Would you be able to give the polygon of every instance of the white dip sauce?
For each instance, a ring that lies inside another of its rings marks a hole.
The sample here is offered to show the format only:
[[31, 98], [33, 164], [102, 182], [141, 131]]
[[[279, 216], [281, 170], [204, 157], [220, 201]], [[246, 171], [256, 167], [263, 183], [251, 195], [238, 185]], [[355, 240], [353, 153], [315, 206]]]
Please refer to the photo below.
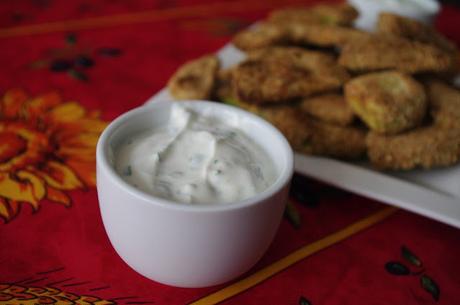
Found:
[[238, 127], [238, 118], [222, 121], [207, 115], [201, 115], [177, 104], [173, 104], [167, 126], [147, 131], [122, 143], [116, 151], [116, 170], [125, 181], [139, 189], [150, 194], [177, 202], [193, 204], [223, 204], [245, 199], [263, 191], [273, 183], [276, 177], [276, 173], [273, 162], [265, 151], [245, 135]]
[[439, 4], [433, 0], [349, 0], [347, 1], [359, 11], [359, 16], [355, 23], [358, 28], [370, 31], [376, 30], [375, 29], [378, 16], [381, 12], [390, 12], [418, 20], [427, 24], [430, 24], [440, 9]]
[[399, 10], [399, 9], [406, 10], [415, 10], [423, 12], [430, 9], [431, 5], [430, 1], [410, 0], [366, 0], [369, 1], [374, 1], [379, 3], [382, 7], [390, 9]]

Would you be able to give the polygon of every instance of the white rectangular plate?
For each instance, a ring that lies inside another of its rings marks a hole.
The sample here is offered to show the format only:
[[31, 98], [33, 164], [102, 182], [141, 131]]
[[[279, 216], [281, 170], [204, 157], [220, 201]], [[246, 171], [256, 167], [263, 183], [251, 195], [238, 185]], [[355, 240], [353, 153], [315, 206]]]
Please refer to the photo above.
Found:
[[[446, 169], [423, 170], [416, 170], [404, 172], [379, 172], [373, 169], [366, 163], [351, 163], [323, 157], [309, 156], [295, 153], [295, 168], [296, 172], [309, 176], [346, 190], [393, 205], [460, 228], [460, 164]], [[223, 67], [231, 66], [244, 59], [244, 54], [229, 43], [217, 53]], [[174, 101], [166, 89], [163, 89], [147, 101], [146, 105], [157, 101]]]

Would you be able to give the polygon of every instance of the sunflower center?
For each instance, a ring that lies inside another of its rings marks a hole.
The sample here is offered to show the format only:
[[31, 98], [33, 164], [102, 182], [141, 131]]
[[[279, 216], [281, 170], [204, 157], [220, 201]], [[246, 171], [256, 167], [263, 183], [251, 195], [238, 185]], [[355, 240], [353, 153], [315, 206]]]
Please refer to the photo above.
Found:
[[25, 151], [27, 147], [27, 142], [22, 137], [12, 132], [4, 131], [0, 133], [0, 163], [6, 162], [18, 155], [19, 155]]

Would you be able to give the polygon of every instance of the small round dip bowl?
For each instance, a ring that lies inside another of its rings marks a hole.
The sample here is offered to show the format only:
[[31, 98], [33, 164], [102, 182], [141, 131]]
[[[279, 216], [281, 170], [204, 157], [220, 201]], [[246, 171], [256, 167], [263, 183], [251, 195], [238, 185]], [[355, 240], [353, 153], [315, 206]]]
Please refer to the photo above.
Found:
[[251, 139], [264, 149], [272, 160], [278, 176], [270, 187], [247, 199], [227, 204], [195, 205], [184, 204], [156, 197], [141, 191], [124, 181], [114, 169], [116, 150], [123, 141], [142, 132], [166, 124], [168, 120], [172, 102], [159, 102], [132, 110], [115, 119], [102, 133], [97, 146], [97, 189], [101, 213], [106, 232], [115, 250], [124, 261], [137, 272], [152, 280], [169, 285], [181, 287], [203, 287], [224, 283], [237, 277], [250, 269], [262, 256], [271, 244], [281, 220], [288, 194], [288, 188], [293, 172], [293, 152], [285, 138], [276, 128], [257, 116], [232, 106], [207, 101], [185, 101], [179, 103], [199, 113], [209, 113], [218, 118], [237, 116], [241, 124], [240, 129]]

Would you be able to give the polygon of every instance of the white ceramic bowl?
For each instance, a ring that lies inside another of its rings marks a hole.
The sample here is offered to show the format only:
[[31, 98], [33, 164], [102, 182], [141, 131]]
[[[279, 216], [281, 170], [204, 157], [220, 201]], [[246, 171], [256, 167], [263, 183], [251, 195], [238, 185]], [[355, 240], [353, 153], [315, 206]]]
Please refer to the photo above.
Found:
[[242, 130], [251, 138], [265, 149], [273, 161], [278, 173], [276, 181], [268, 189], [248, 199], [224, 205], [186, 205], [155, 197], [139, 190], [126, 183], [116, 172], [113, 167], [114, 151], [124, 139], [147, 129], [151, 129], [166, 123], [172, 103], [168, 102], [159, 102], [132, 110], [115, 119], [102, 133], [97, 146], [97, 188], [101, 213], [106, 231], [113, 246], [123, 260], [136, 271], [150, 279], [169, 285], [183, 287], [203, 287], [222, 283], [231, 280], [250, 269], [263, 255], [272, 241], [279, 225], [287, 199], [289, 183], [293, 173], [293, 153], [287, 141], [279, 131], [262, 119], [250, 113], [234, 107], [211, 102], [199, 101], [180, 102], [196, 111], [210, 111], [218, 117], [239, 116]]
[[347, 1], [359, 11], [359, 17], [355, 22], [355, 26], [361, 29], [374, 32], [378, 16], [380, 12], [389, 12], [412, 18], [427, 24], [431, 24], [440, 10], [440, 6], [437, 0], [407, 0], [403, 1], [399, 0], [349, 0]]

